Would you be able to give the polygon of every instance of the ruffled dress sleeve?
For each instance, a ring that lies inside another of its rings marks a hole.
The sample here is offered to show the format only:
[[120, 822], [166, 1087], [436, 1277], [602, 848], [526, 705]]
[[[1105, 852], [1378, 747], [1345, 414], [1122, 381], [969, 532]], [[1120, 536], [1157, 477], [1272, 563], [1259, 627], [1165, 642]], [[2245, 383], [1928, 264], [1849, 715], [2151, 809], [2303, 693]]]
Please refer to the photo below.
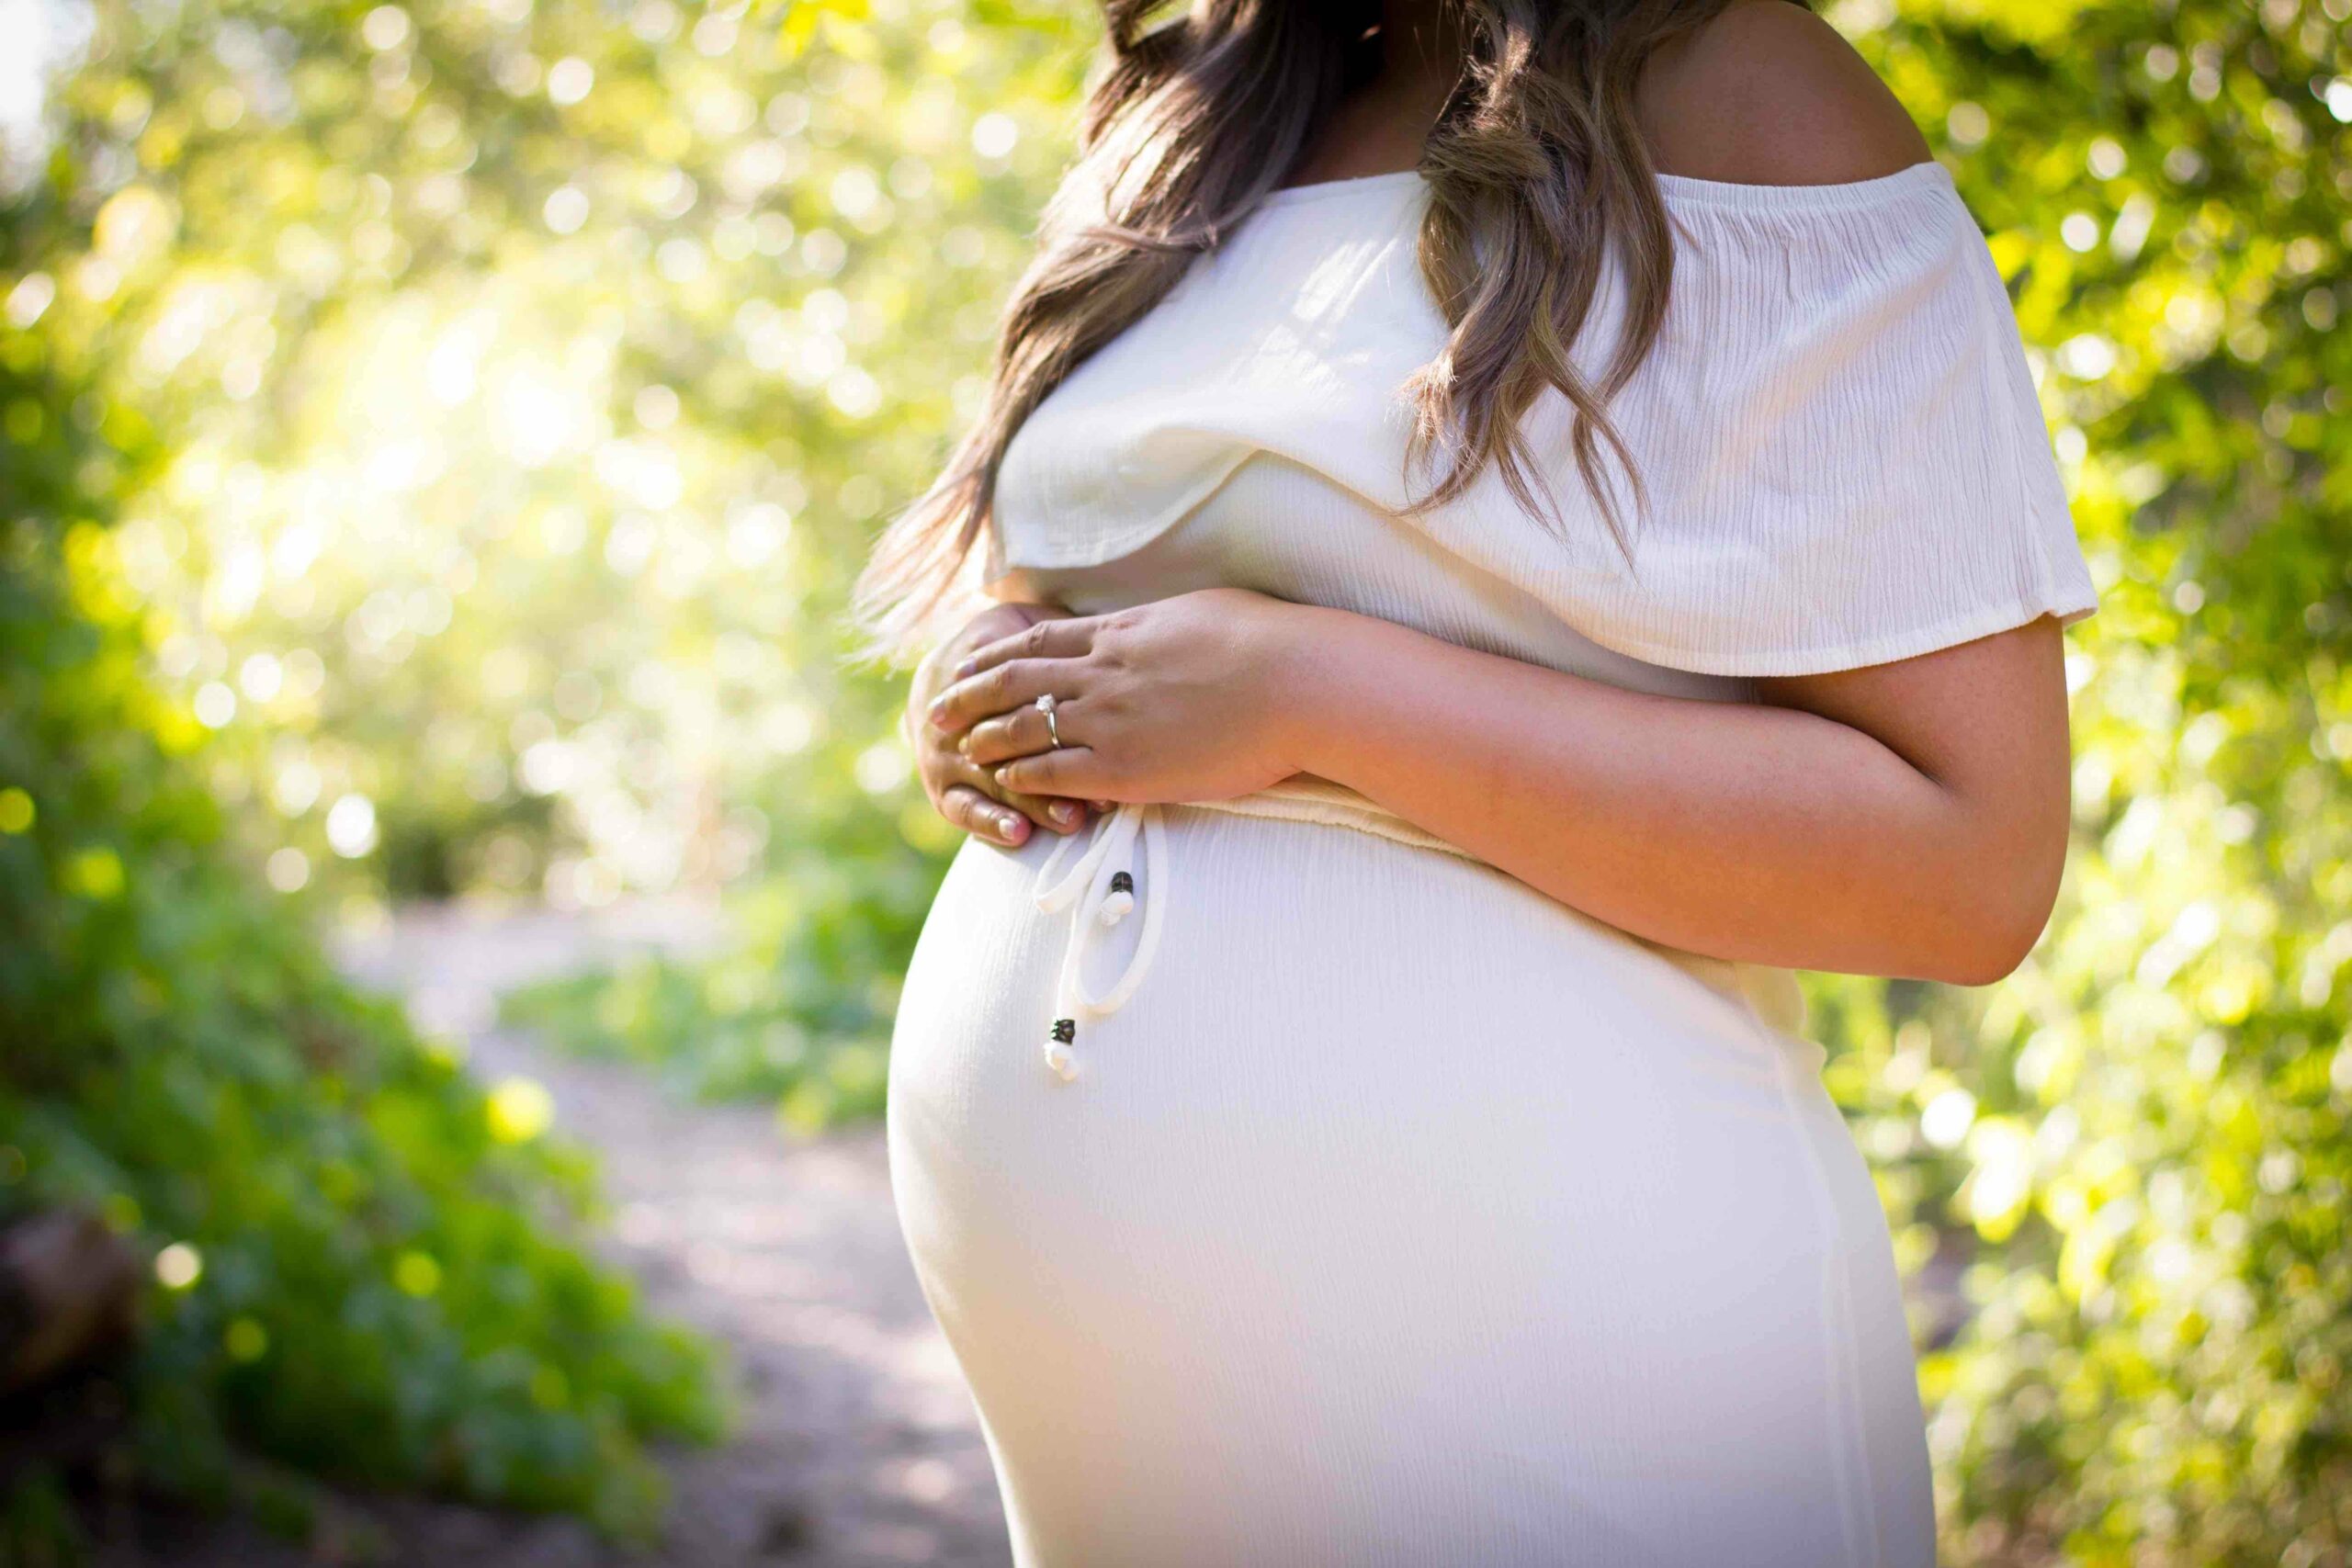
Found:
[[1648, 507], [1631, 523], [1636, 544], [1632, 570], [1606, 583], [1583, 581], [1576, 616], [1598, 642], [1655, 663], [1730, 676], [1791, 675], [1871, 665], [1920, 654], [2052, 615], [2069, 626], [2094, 613], [2097, 604], [2009, 299], [1982, 233], [1941, 166], [1927, 163], [1880, 179], [1816, 187], [1736, 186], [1668, 176], [1661, 183], [1680, 234], [1668, 321], [1652, 359], [1611, 409], [1644, 473]]

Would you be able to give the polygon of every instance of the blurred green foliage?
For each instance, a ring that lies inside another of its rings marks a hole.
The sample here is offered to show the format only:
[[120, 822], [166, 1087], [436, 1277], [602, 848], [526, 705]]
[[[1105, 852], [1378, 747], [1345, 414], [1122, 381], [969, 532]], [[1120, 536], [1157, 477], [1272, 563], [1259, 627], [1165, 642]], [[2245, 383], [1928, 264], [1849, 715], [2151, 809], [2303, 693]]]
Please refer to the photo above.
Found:
[[2352, 1234], [2347, 1234], [2352, 996], [2352, 338], [2339, 327], [2352, 235], [2352, 95], [2344, 0], [2111, 4], [1939, 0], [1849, 10], [1861, 43], [1939, 140], [2010, 280], [2102, 591], [2103, 611], [2074, 637], [2077, 853], [2053, 928], [2023, 972], [1984, 997], [1843, 980], [1817, 990], [1838, 1091], [1879, 1169], [1908, 1263], [1942, 1243], [1965, 1267], [1973, 1320], [1923, 1367], [1955, 1563], [2340, 1564], [2352, 1546]]
[[[944, 433], [976, 397], [997, 297], [1025, 254], [1024, 228], [1055, 168], [1083, 39], [1056, 15], [971, 26], [961, 4], [718, 7], [460, 0], [408, 10], [288, 0], [198, 0], [190, 5], [108, 6], [56, 96], [55, 155], [72, 159], [86, 249], [23, 262], [14, 287], [48, 345], [170, 443], [118, 530], [124, 573], [158, 621], [158, 670], [220, 734], [209, 782], [223, 801], [257, 807], [277, 884], [411, 895], [491, 888], [594, 906], [629, 888], [718, 886], [762, 863], [772, 849], [873, 832], [875, 802], [899, 805], [908, 769], [887, 728], [887, 684], [842, 664], [838, 606], [878, 513], [921, 488]], [[910, 866], [944, 840], [900, 847]]]
[[[545, 1092], [518, 1080], [485, 1091], [383, 1004], [359, 999], [330, 972], [298, 912], [267, 892], [209, 788], [233, 761], [182, 698], [155, 682], [156, 617], [126, 559], [137, 547], [115, 521], [168, 482], [183, 453], [178, 426], [123, 394], [110, 359], [137, 350], [75, 335], [53, 276], [86, 292], [125, 217], [104, 147], [67, 139], [17, 181], [0, 208], [0, 1215], [43, 1204], [85, 1205], [134, 1241], [153, 1268], [125, 1435], [111, 1472], [192, 1499], [244, 1504], [299, 1523], [311, 1476], [428, 1487], [487, 1501], [580, 1512], [617, 1531], [650, 1526], [662, 1499], [650, 1438], [716, 1436], [723, 1417], [711, 1351], [645, 1316], [626, 1277], [591, 1261], [583, 1247], [594, 1196], [584, 1163], [548, 1139]], [[0, 1558], [71, 1550], [51, 1479], [40, 1475], [0, 1506]]]
[[803, 1131], [881, 1113], [897, 984], [936, 886], [934, 869], [893, 852], [876, 854], [852, 840], [829, 852], [821, 846], [730, 902], [731, 941], [719, 957], [699, 960], [651, 955], [629, 959], [614, 971], [562, 977], [508, 995], [502, 1009], [505, 1022], [539, 1031], [582, 1054], [636, 1062], [676, 1093], [697, 1099], [774, 1098], [787, 1126]]
[[[631, 888], [741, 886], [741, 946], [709, 962], [654, 961], [518, 998], [514, 1012], [704, 1093], [777, 1094], [801, 1122], [874, 1110], [890, 996], [948, 840], [910, 787], [887, 682], [841, 665], [840, 604], [878, 514], [918, 490], [974, 398], [996, 309], [1067, 145], [1089, 23], [1077, 5], [894, 0], [724, 8], [461, 0], [402, 8], [198, 0], [174, 7], [106, 7], [57, 95], [53, 149], [24, 189], [0, 264], [13, 354], [80, 392], [7, 403], [10, 436], [71, 426], [88, 439], [51, 481], [62, 516], [89, 487], [121, 497], [122, 526], [75, 547], [157, 627], [151, 673], [216, 734], [199, 748], [180, 704], [148, 698], [182, 792], [200, 780], [274, 883], [345, 895], [497, 888], [593, 906]], [[1931, 132], [2009, 276], [2104, 606], [2073, 638], [2078, 850], [2051, 934], [2019, 975], [1988, 993], [1828, 977], [1813, 985], [1833, 1084], [1878, 1172], [1906, 1266], [1960, 1270], [1968, 1321], [1920, 1325], [1951, 1563], [2341, 1564], [2352, 1538], [2352, 1252], [2346, 1233], [2352, 961], [2351, 348], [2341, 326], [2352, 204], [2345, 0], [1839, 0], [1827, 6]], [[114, 878], [74, 838], [61, 870], [87, 900]], [[147, 886], [149, 848], [115, 849], [126, 886]], [[121, 721], [95, 706], [77, 744]]]
[[311, 936], [225, 849], [220, 810], [192, 776], [204, 760], [203, 728], [148, 681], [143, 619], [110, 564], [104, 518], [112, 476], [131, 477], [151, 457], [121, 426], [111, 452], [85, 436], [77, 410], [100, 410], [42, 378], [40, 345], [13, 331], [0, 336], [0, 401], [21, 432], [40, 411], [43, 434], [9, 447], [5, 576], [0, 579], [0, 1210], [65, 1201], [93, 1208], [153, 1255], [154, 1282], [136, 1373], [131, 1443], [141, 1481], [202, 1498], [254, 1497], [253, 1456], [371, 1483], [420, 1483], [488, 1500], [580, 1510], [617, 1529], [648, 1524], [661, 1497], [642, 1441], [656, 1433], [714, 1435], [719, 1416], [707, 1351], [642, 1316], [628, 1280], [590, 1262], [576, 1244], [591, 1195], [584, 1166], [545, 1139], [544, 1091], [517, 1081], [484, 1093], [451, 1056], [415, 1039], [389, 1005], [360, 1000], [329, 972]]

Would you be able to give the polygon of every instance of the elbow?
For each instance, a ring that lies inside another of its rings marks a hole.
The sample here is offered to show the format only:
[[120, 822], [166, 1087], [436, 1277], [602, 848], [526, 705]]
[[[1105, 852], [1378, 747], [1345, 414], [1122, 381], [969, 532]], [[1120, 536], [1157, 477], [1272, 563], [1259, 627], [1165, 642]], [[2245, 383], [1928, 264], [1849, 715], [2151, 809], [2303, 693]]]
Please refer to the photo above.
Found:
[[1950, 986], [1977, 987], [1999, 984], [2019, 968], [2039, 940], [2043, 926], [2037, 924], [2027, 930], [2013, 923], [1986, 923], [1984, 929], [1958, 933], [1926, 977]]
[[1976, 897], [1951, 898], [1947, 906], [1952, 919], [1945, 924], [1926, 978], [1959, 987], [1986, 987], [2000, 983], [2019, 968], [2041, 939], [2054, 905], [2064, 861], [2063, 844], [2057, 853], [2012, 858], [2015, 873], [2006, 877], [1979, 872], [1957, 884], [1973, 889]]

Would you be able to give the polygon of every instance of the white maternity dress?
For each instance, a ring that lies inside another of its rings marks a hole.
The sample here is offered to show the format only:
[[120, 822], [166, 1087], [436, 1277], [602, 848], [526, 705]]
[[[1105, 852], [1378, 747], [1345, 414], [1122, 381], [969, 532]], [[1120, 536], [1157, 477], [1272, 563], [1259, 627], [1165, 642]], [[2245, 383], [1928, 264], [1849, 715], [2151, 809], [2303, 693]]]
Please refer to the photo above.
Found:
[[[1334, 786], [1305, 778], [1238, 802], [1119, 809], [1077, 840], [963, 848], [938, 895], [907, 980], [891, 1060], [888, 1134], [901, 1224], [930, 1303], [972, 1384], [1021, 1562], [1037, 1568], [1585, 1564], [1600, 1568], [1926, 1568], [1934, 1518], [1914, 1363], [1882, 1207], [1819, 1070], [1792, 975], [1661, 949], [1574, 911]], [[1577, 479], [1557, 399], [1531, 409], [1525, 426], [1575, 526], [1566, 538], [1523, 513], [1496, 479], [1417, 521], [1403, 519], [1404, 383], [1445, 335], [1412, 257], [1427, 187], [1417, 174], [1374, 176], [1279, 192], [1157, 307], [1084, 364], [1026, 422], [1004, 465], [990, 563], [1004, 591], [1094, 612], [1222, 583], [1348, 609], [1616, 685], [1708, 701], [1754, 701], [1754, 677], [1871, 665], [2096, 606], [2007, 296], [1980, 233], [1939, 165], [1859, 183], [1792, 189], [1663, 179], [1679, 244], [1668, 322], [1613, 413], [1648, 487], [1630, 570]], [[1613, 341], [1613, 286], [1588, 340]]]

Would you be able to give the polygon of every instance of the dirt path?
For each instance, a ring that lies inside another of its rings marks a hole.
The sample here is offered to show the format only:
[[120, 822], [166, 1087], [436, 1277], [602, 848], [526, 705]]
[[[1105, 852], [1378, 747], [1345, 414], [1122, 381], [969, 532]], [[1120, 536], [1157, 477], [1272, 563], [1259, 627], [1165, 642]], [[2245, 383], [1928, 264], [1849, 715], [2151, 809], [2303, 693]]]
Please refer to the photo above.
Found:
[[[729, 1445], [675, 1455], [671, 1533], [656, 1552], [617, 1553], [576, 1523], [408, 1501], [354, 1504], [364, 1521], [391, 1541], [395, 1562], [442, 1568], [732, 1568], [737, 1565], [1003, 1564], [1010, 1560], [989, 1468], [968, 1397], [922, 1301], [897, 1230], [878, 1126], [807, 1139], [786, 1134], [766, 1106], [683, 1106], [625, 1066], [572, 1061], [495, 1023], [499, 991], [641, 945], [693, 944], [715, 934], [707, 911], [651, 905], [588, 918], [539, 912], [496, 917], [444, 909], [419, 909], [340, 943], [343, 963], [362, 982], [405, 994], [420, 1024], [467, 1043], [473, 1069], [486, 1079], [519, 1073], [542, 1082], [555, 1098], [559, 1133], [595, 1151], [613, 1222], [608, 1254], [642, 1280], [651, 1307], [726, 1342], [739, 1368], [742, 1421]], [[241, 1530], [214, 1543], [179, 1540], [159, 1562], [255, 1568], [303, 1560]]]

